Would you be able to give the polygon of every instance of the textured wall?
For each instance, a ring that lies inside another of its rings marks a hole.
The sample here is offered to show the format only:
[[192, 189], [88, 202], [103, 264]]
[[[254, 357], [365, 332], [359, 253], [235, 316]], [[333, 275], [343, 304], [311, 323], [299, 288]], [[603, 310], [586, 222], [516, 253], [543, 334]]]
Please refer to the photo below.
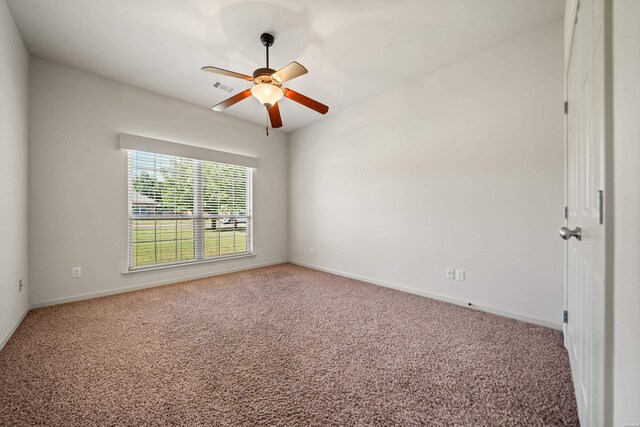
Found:
[[[173, 282], [190, 277], [208, 275], [287, 260], [287, 157], [286, 135], [274, 131], [266, 138], [263, 127], [216, 114], [212, 111], [33, 57], [31, 70], [30, 181], [30, 268], [32, 284], [31, 302], [37, 304], [63, 300], [88, 294], [97, 295], [125, 288]], [[127, 268], [127, 153], [117, 148], [119, 131], [258, 157], [261, 165], [254, 173], [255, 257], [235, 259], [126, 276], [121, 275]], [[71, 279], [72, 266], [82, 266], [82, 279]]]
[[[399, 89], [393, 90], [292, 134], [289, 143], [290, 260], [461, 302], [469, 302], [524, 319], [560, 327], [563, 307], [563, 246], [556, 229], [563, 224], [563, 28], [560, 20], [450, 66]], [[446, 280], [446, 267], [466, 269], [466, 282]]]
[[[0, 348], [2, 348], [27, 309], [29, 296], [28, 269], [27, 193], [28, 181], [28, 90], [29, 56], [4, 0], [0, 0], [0, 223]], [[23, 291], [19, 291], [18, 282], [21, 277], [24, 282]]]
[[614, 0], [613, 5], [613, 62], [614, 180], [614, 219], [615, 223], [614, 264], [615, 285], [614, 290], [614, 426], [620, 426], [629, 423], [640, 423], [640, 262], [640, 132], [640, 25], [640, 3], [636, 0]]

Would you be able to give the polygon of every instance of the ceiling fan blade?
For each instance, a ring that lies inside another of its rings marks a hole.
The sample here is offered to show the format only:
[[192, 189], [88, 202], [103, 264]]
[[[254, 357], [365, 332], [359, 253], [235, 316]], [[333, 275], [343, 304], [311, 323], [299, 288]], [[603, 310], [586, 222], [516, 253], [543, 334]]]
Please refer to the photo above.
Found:
[[213, 110], [218, 112], [222, 111], [227, 108], [248, 97], [251, 96], [251, 89], [248, 89], [231, 97], [227, 99], [212, 107]]
[[278, 105], [278, 103], [275, 103], [272, 107], [268, 109], [268, 112], [272, 128], [278, 128], [282, 127], [282, 122], [280, 112]]
[[211, 66], [202, 67], [202, 70], [205, 71], [223, 75], [227, 76], [241, 79], [249, 81], [254, 81], [253, 77], [243, 74]]
[[271, 75], [282, 83], [283, 83], [308, 73], [307, 69], [296, 61], [292, 62], [275, 73]]
[[290, 89], [283, 88], [284, 95], [288, 98], [305, 106], [316, 111], [321, 114], [325, 114], [329, 111], [329, 107], [312, 99], [305, 96]]

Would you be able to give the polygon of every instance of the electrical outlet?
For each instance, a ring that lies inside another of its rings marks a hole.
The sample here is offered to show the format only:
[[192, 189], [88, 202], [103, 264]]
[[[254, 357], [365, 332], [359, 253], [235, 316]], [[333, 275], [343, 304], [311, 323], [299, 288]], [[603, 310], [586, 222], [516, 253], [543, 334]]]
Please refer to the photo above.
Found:
[[310, 246], [309, 250], [310, 254], [314, 254], [314, 246]]
[[72, 278], [80, 278], [81, 276], [81, 267], [73, 267], [72, 270]]
[[464, 281], [465, 279], [465, 270], [457, 269], [455, 271], [455, 279], [457, 280]]
[[23, 288], [23, 280], [21, 277], [19, 280], [19, 292], [21, 292]]
[[455, 268], [447, 268], [447, 279], [455, 279]]

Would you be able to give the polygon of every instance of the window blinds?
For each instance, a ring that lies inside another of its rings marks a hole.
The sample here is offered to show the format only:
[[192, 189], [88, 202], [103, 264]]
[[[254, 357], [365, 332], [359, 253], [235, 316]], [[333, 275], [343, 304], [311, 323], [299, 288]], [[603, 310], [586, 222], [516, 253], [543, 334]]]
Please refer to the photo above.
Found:
[[129, 271], [162, 265], [188, 263], [252, 253], [251, 187], [252, 181], [252, 169], [248, 167], [135, 150], [128, 150], [129, 214]]

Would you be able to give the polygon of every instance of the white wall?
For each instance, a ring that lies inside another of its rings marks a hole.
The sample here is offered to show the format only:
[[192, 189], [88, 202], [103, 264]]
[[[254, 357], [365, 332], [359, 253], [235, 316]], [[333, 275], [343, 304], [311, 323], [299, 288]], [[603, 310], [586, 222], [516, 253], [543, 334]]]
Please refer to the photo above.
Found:
[[614, 0], [613, 5], [613, 99], [614, 171], [614, 274], [615, 278], [614, 297], [614, 426], [621, 426], [625, 423], [640, 423], [640, 205], [640, 79], [640, 3], [636, 0]]
[[[28, 264], [27, 209], [28, 123], [28, 90], [29, 56], [4, 0], [0, 0], [0, 216], [1, 222], [0, 237], [0, 349], [2, 348], [26, 312], [28, 305]], [[19, 291], [18, 282], [21, 277], [24, 282], [23, 291]]]
[[[287, 260], [287, 156], [286, 135], [274, 131], [266, 138], [263, 127], [216, 114], [212, 111], [36, 58], [32, 58], [30, 82], [30, 171], [29, 194], [31, 302], [37, 305], [71, 299], [88, 294], [94, 295], [119, 289], [179, 281], [183, 279], [280, 262]], [[119, 131], [258, 157], [261, 165], [254, 175], [255, 257], [174, 268], [160, 272], [122, 276], [127, 267], [127, 152], [117, 149]], [[72, 266], [82, 266], [82, 278], [71, 279]]]
[[[559, 21], [448, 67], [411, 84], [384, 94], [292, 134], [289, 147], [290, 259], [295, 262], [339, 272], [374, 282], [404, 287], [413, 291], [486, 307], [540, 323], [560, 327], [563, 307], [563, 247], [556, 230], [563, 224], [563, 25]], [[467, 277], [465, 282], [446, 279], [446, 267], [465, 269]]]

